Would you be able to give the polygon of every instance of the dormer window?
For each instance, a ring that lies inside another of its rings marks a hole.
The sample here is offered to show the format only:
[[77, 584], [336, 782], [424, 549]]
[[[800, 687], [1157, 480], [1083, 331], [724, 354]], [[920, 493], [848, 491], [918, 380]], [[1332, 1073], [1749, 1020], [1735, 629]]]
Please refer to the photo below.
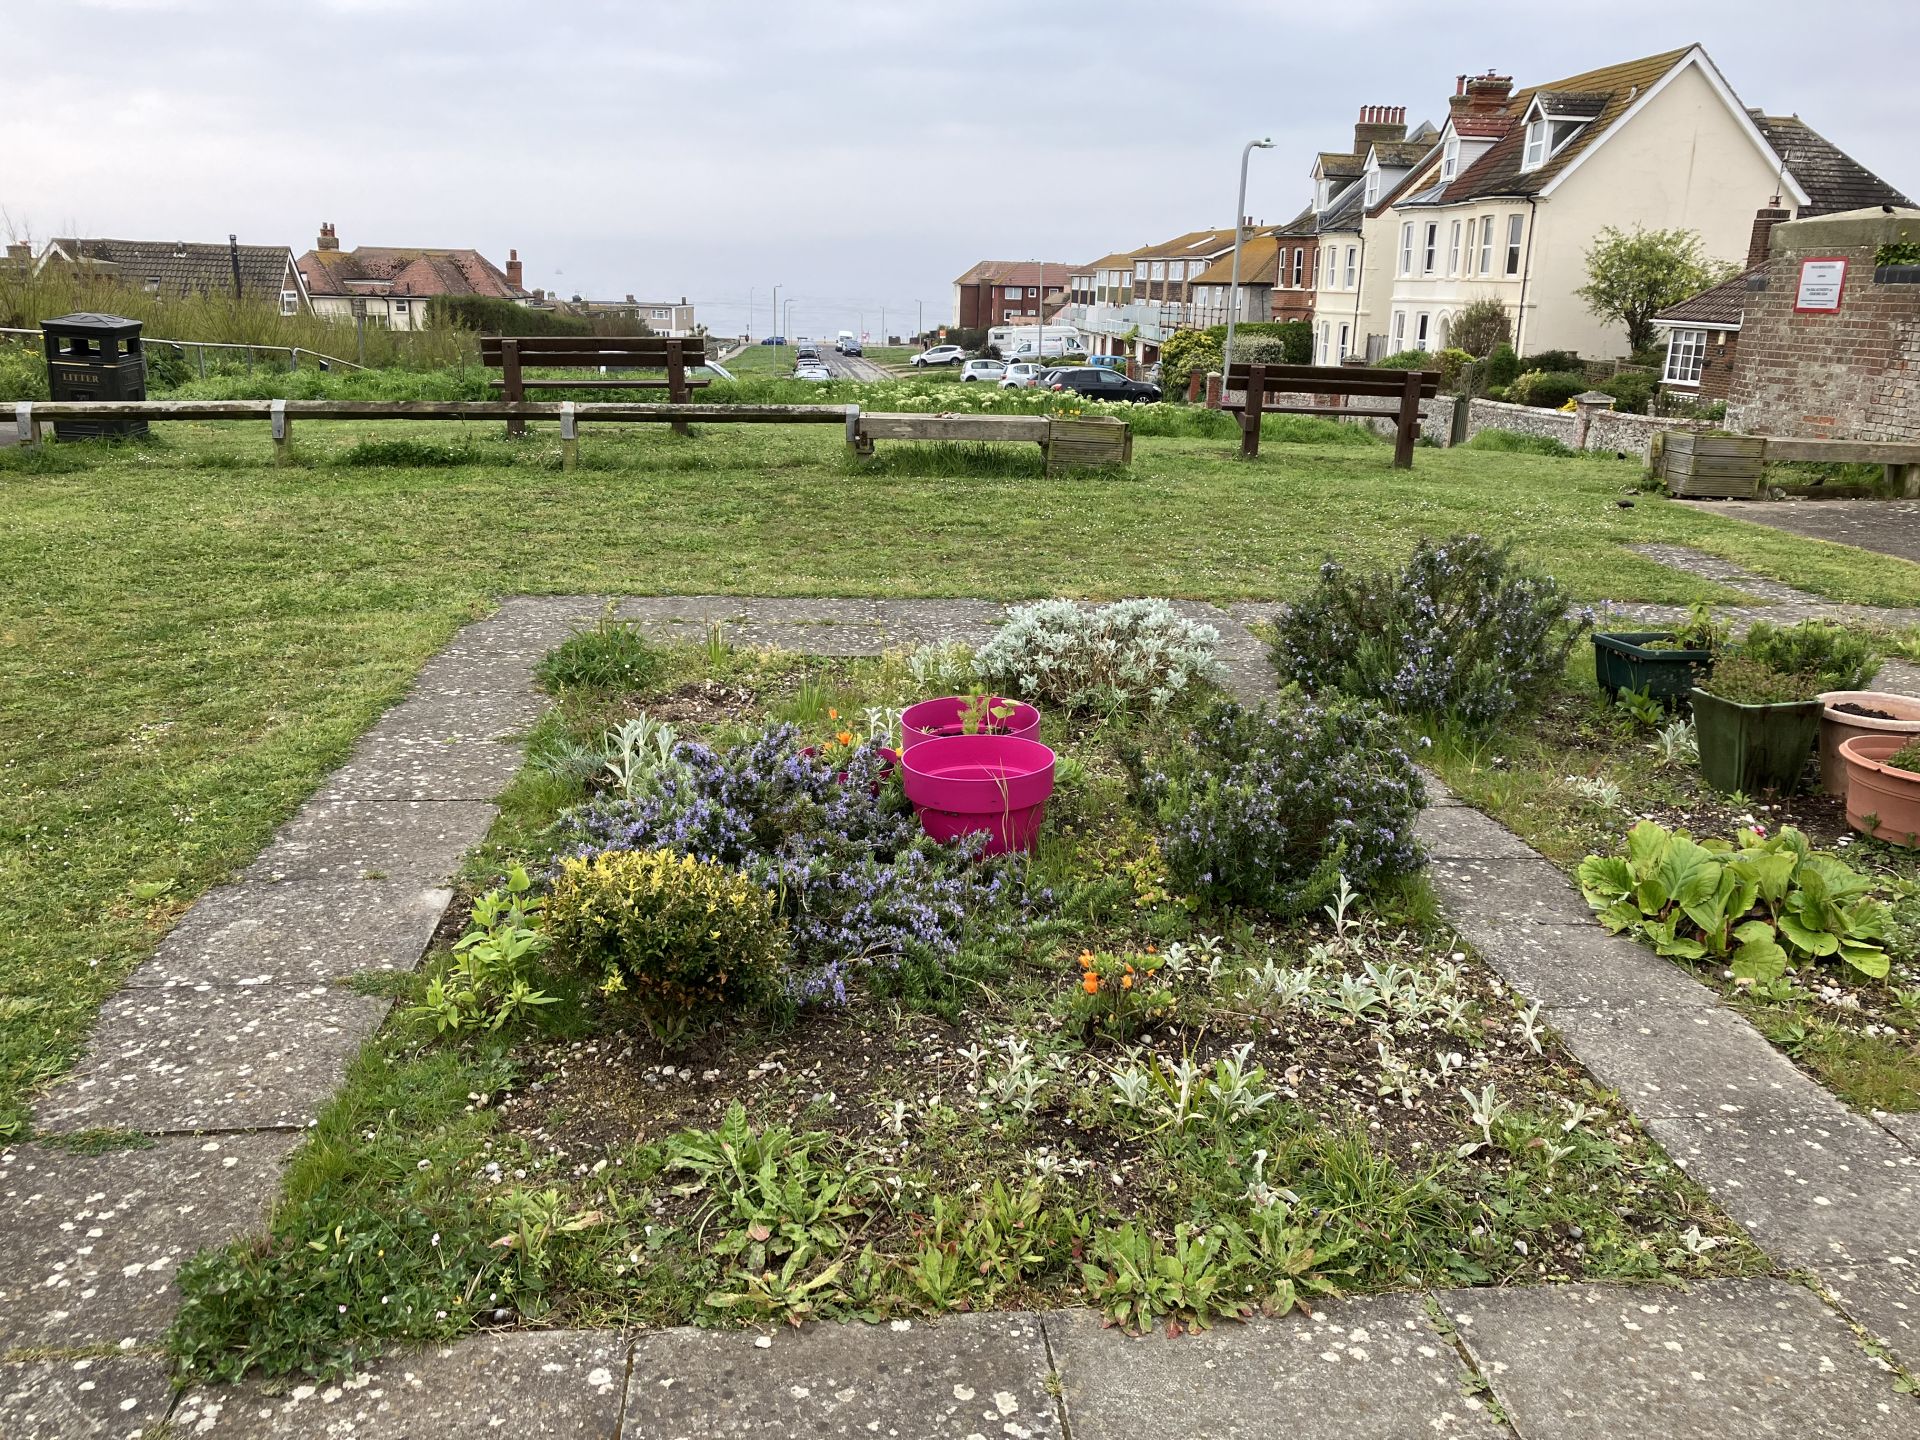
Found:
[[1548, 151], [1549, 122], [1543, 117], [1537, 116], [1528, 122], [1525, 134], [1525, 146], [1522, 165], [1523, 170], [1537, 169], [1545, 162]]
[[1452, 180], [1459, 173], [1460, 145], [1458, 136], [1450, 134], [1444, 144], [1441, 172], [1442, 181]]

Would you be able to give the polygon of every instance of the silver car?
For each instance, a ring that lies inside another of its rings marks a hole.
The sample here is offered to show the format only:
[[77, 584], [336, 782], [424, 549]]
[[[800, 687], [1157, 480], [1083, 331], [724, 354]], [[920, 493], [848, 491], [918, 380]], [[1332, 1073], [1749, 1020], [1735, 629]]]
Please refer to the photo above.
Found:
[[1034, 388], [1044, 367], [1030, 362], [1016, 362], [1007, 366], [999, 382], [1000, 388]]
[[1000, 361], [988, 359], [972, 359], [965, 362], [961, 368], [960, 379], [964, 382], [997, 382], [1004, 376], [1007, 367]]

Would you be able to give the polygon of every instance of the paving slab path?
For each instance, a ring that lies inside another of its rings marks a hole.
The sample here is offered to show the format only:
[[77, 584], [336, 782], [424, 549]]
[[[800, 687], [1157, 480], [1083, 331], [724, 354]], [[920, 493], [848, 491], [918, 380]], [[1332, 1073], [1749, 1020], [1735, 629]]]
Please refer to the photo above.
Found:
[[1720, 516], [1813, 538], [1831, 541], [1906, 560], [1920, 562], [1920, 500], [1882, 500], [1684, 501], [1677, 503]]
[[[1005, 609], [989, 602], [586, 597], [517, 598], [459, 633], [250, 867], [200, 900], [106, 1009], [80, 1066], [42, 1099], [35, 1123], [48, 1137], [0, 1150], [0, 1435], [139, 1435], [170, 1413], [173, 1433], [247, 1436], [476, 1434], [680, 1436], [1231, 1437], [1256, 1434], [1558, 1437], [1621, 1434], [1914, 1436], [1920, 1413], [1848, 1327], [1857, 1324], [1909, 1365], [1920, 1365], [1920, 1135], [1851, 1113], [1684, 972], [1599, 929], [1564, 877], [1514, 836], [1436, 785], [1420, 822], [1445, 914], [1516, 990], [1538, 1000], [1569, 1045], [1784, 1268], [1806, 1271], [1838, 1304], [1780, 1279], [1735, 1280], [1679, 1289], [1595, 1285], [1354, 1297], [1319, 1312], [1179, 1338], [1122, 1336], [1084, 1313], [990, 1315], [756, 1336], [743, 1332], [506, 1332], [395, 1354], [329, 1386], [220, 1386], [173, 1397], [159, 1347], [177, 1300], [172, 1274], [196, 1250], [262, 1229], [284, 1163], [389, 1005], [338, 986], [353, 971], [415, 967], [451, 897], [449, 878], [495, 817], [493, 800], [521, 762], [520, 737], [546, 706], [531, 677], [541, 655], [611, 609], [661, 639], [702, 639], [716, 625], [731, 642], [842, 656], [991, 633]], [[1246, 627], [1274, 607], [1182, 605], [1219, 628], [1233, 691], [1251, 701], [1274, 693], [1260, 642]], [[57, 1144], [61, 1132], [121, 1131], [130, 1144], [83, 1153]], [[1748, 588], [1784, 619], [1826, 609], [1809, 596]]]

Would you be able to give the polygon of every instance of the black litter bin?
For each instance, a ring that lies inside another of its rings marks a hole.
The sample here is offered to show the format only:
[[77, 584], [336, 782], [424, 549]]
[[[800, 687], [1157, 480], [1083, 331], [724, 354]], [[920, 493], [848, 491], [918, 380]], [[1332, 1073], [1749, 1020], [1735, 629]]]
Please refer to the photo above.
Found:
[[[52, 401], [141, 400], [146, 399], [146, 371], [140, 321], [99, 313], [75, 313], [41, 323]], [[146, 420], [84, 421], [59, 420], [53, 425], [57, 439], [124, 438], [147, 434]]]

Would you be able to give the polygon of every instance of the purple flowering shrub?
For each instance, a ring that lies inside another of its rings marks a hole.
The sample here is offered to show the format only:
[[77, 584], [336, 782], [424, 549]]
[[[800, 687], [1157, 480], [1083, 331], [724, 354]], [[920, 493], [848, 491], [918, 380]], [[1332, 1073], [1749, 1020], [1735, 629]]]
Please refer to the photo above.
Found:
[[1567, 624], [1565, 597], [1554, 579], [1524, 574], [1513, 565], [1510, 545], [1496, 545], [1479, 535], [1463, 535], [1438, 543], [1423, 538], [1404, 568], [1353, 573], [1330, 560], [1323, 565], [1318, 585], [1283, 616], [1270, 654], [1281, 675], [1316, 694], [1335, 691], [1376, 700], [1396, 712], [1483, 728], [1498, 722], [1562, 669], [1573, 644], [1592, 626], [1590, 612]]
[[771, 893], [790, 930], [791, 959], [784, 986], [789, 997], [804, 1003], [844, 1004], [849, 979], [870, 966], [893, 968], [904, 958], [938, 963], [954, 956], [965, 941], [1013, 929], [1029, 900], [1011, 858], [981, 856], [979, 845], [942, 846], [928, 837], [888, 776], [885, 757], [873, 746], [811, 752], [793, 726], [779, 726], [724, 751], [683, 740], [654, 792], [633, 800], [605, 798], [563, 813], [557, 826], [563, 859], [627, 850], [669, 850], [734, 868]]
[[1162, 848], [1177, 883], [1216, 902], [1255, 907], [1283, 919], [1313, 912], [1333, 894], [1343, 873], [1352, 887], [1363, 892], [1416, 870], [1424, 861], [1412, 828], [1425, 796], [1417, 769], [1399, 743], [1394, 722], [1371, 702], [1342, 702], [1249, 710], [1232, 703], [1219, 704], [1156, 760], [1138, 762], [1141, 801], [1166, 829]]

